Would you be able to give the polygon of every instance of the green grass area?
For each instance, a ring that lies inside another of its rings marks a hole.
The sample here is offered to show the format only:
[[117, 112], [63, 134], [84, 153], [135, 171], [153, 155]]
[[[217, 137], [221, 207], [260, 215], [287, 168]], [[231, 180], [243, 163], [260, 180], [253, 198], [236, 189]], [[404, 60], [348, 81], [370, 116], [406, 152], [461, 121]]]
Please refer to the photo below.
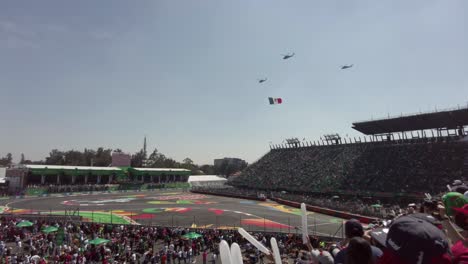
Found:
[[46, 193], [46, 188], [28, 188], [26, 191], [26, 195], [30, 196], [34, 196], [41, 195]]
[[[101, 212], [83, 211], [79, 211], [78, 215], [83, 217], [85, 221], [101, 223], [124, 224], [130, 224], [130, 221], [129, 221], [118, 215], [109, 213], [107, 212]], [[63, 211], [55, 211], [51, 213], [57, 215], [63, 215], [66, 213]]]
[[190, 187], [189, 183], [183, 183], [178, 182], [174, 183], [166, 183], [165, 186], [167, 188], [188, 188]]
[[177, 200], [176, 203], [179, 204], [193, 204], [193, 201], [187, 200]]
[[[162, 188], [150, 188], [150, 185], [141, 183], [124, 183], [119, 185], [113, 186], [111, 186], [108, 191], [112, 192], [124, 190], [128, 191], [145, 190], [158, 190]], [[47, 194], [47, 188], [39, 187], [35, 188], [27, 188], [25, 194], [28, 196], [40, 196], [44, 194]], [[190, 185], [187, 183], [176, 182], [174, 183], [165, 183], [163, 189], [185, 189], [190, 188]], [[77, 193], [89, 193], [80, 191], [78, 192], [74, 192]]]

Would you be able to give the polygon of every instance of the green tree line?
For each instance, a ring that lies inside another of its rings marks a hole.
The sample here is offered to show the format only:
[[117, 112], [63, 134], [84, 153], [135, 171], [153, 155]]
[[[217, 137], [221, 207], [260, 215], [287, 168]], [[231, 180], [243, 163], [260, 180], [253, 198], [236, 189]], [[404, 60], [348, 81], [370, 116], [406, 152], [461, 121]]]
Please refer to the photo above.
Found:
[[[26, 159], [24, 154], [21, 154], [20, 164], [34, 164], [57, 165], [84, 166], [97, 166], [104, 167], [111, 166], [112, 160], [112, 152], [123, 152], [119, 149], [112, 149], [100, 147], [96, 149], [90, 149], [86, 148], [82, 151], [76, 150], [72, 150], [64, 151], [56, 149], [52, 149], [44, 160], [33, 161]], [[181, 162], [175, 160], [154, 149], [149, 156], [142, 150], [139, 151], [131, 155], [131, 166], [136, 167], [169, 168], [182, 168], [190, 170], [193, 175], [204, 174], [213, 174], [215, 173], [212, 165], [200, 165], [194, 164], [193, 160], [187, 157]], [[7, 166], [11, 165], [13, 161], [13, 157], [11, 153], [9, 153], [4, 157], [0, 158], [0, 166]]]

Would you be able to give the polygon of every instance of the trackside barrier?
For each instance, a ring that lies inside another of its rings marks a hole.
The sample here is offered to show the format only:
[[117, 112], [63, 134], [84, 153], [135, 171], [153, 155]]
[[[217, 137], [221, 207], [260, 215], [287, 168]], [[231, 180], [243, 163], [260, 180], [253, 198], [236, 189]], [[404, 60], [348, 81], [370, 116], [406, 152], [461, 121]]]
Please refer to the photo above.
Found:
[[[323, 214], [337, 217], [345, 219], [358, 219], [362, 223], [368, 224], [378, 220], [378, 218], [365, 216], [354, 214], [347, 212], [339, 211], [331, 209], [319, 207], [318, 206], [306, 205], [307, 210]], [[266, 201], [266, 199], [259, 198], [255, 197], [246, 196], [215, 193], [201, 191], [191, 190], [192, 193], [197, 193], [211, 195], [228, 197], [235, 198], [254, 200], [261, 201]], [[300, 203], [286, 200], [278, 198], [269, 198], [269, 199], [278, 203], [286, 205], [297, 208], [300, 208]]]
[[[357, 219], [362, 223], [368, 224], [374, 221], [378, 221], [378, 218], [364, 216], [356, 214], [329, 209], [316, 206], [308, 205], [306, 205], [307, 210], [319, 213], [333, 216], [346, 219]], [[281, 199], [279, 198], [269, 198], [272, 200], [278, 203], [286, 205], [297, 208], [300, 208], [300, 203]]]
[[222, 196], [227, 197], [244, 199], [262, 201], [266, 201], [266, 198], [261, 198], [249, 196], [236, 195], [226, 194], [214, 193], [202, 191], [192, 190], [190, 190], [190, 192], [195, 193], [211, 195], [218, 196]]

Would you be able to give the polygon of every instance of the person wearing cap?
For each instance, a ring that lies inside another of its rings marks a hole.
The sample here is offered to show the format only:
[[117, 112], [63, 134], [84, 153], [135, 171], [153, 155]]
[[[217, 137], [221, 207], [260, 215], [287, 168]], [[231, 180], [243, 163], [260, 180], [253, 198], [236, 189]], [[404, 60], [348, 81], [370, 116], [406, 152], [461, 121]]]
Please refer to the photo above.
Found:
[[435, 224], [429, 221], [424, 217], [414, 217], [414, 215], [407, 215], [396, 219], [391, 225], [388, 231], [386, 239], [386, 248], [378, 264], [447, 264], [452, 263], [451, 260], [448, 241], [443, 231], [438, 228]]
[[[348, 220], [345, 224], [345, 235], [347, 240], [349, 240], [355, 237], [363, 237], [364, 235], [364, 229], [362, 225], [359, 221], [355, 219], [350, 219], [352, 220]], [[337, 264], [344, 264], [346, 259], [346, 256], [348, 248], [347, 247], [338, 252], [336, 256], [334, 263]], [[374, 246], [371, 246], [372, 256], [372, 263], [377, 263], [379, 259], [382, 255], [382, 251], [378, 248]]]
[[464, 194], [457, 192], [449, 192], [442, 196], [442, 200], [443, 202], [448, 216], [452, 216], [453, 212], [452, 208], [460, 208], [467, 204], [468, 202], [465, 197]]
[[460, 180], [455, 180], [452, 184], [451, 191], [456, 192], [463, 194], [468, 191], [468, 186], [467, 186]]
[[407, 210], [407, 214], [411, 214], [416, 212], [417, 207], [415, 203], [412, 203], [408, 204]]

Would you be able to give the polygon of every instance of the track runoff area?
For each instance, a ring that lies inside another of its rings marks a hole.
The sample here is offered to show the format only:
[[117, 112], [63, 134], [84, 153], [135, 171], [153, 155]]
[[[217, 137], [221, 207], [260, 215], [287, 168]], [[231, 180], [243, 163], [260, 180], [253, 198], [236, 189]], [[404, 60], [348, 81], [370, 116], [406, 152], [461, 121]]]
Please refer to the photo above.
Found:
[[[59, 195], [55, 195], [48, 197], [32, 197], [20, 199], [2, 201], [4, 206], [0, 207], [0, 212], [11, 214], [72, 215], [79, 215], [83, 217], [84, 221], [117, 224], [134, 224], [175, 227], [232, 229], [242, 227], [248, 231], [257, 231], [295, 233], [301, 233], [301, 213], [300, 209], [282, 205], [272, 201], [263, 202], [178, 191], [148, 191], [146, 192], [129, 192]], [[341, 237], [343, 236], [342, 226], [344, 219], [312, 212], [308, 212], [308, 230], [311, 235]]]

